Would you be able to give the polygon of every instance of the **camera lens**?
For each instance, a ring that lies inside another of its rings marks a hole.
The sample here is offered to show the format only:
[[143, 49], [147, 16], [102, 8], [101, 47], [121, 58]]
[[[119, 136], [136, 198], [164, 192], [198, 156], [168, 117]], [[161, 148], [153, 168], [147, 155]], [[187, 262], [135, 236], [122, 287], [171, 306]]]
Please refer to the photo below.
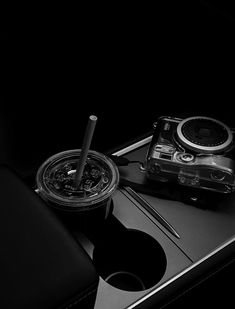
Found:
[[233, 137], [230, 129], [226, 125], [219, 121], [212, 118], [206, 117], [191, 117], [185, 119], [178, 124], [177, 129], [177, 136], [179, 140], [187, 149], [192, 150], [198, 152], [211, 153], [222, 152], [231, 145]]

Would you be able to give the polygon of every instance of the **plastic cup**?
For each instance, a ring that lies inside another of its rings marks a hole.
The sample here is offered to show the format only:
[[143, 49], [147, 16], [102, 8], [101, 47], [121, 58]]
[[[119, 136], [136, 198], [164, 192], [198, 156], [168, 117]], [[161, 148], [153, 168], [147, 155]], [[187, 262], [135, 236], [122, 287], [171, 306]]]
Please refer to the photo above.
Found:
[[117, 187], [119, 182], [119, 172], [114, 162], [105, 155], [95, 151], [89, 150], [84, 169], [83, 175], [81, 180], [79, 186], [76, 186], [75, 179], [77, 164], [81, 153], [81, 149], [74, 149], [61, 152], [49, 157], [38, 169], [36, 177], [36, 182], [39, 194], [47, 203], [51, 207], [63, 213], [77, 214], [87, 221], [91, 219], [98, 220], [99, 217], [105, 219], [110, 211], [110, 206], [111, 198]]

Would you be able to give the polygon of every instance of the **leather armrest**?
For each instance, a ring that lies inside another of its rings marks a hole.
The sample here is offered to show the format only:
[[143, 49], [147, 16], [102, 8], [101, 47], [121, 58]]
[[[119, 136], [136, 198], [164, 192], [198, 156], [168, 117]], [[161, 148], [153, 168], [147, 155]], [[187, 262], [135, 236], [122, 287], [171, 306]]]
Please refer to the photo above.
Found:
[[96, 291], [98, 283], [98, 276], [90, 258], [83, 249], [74, 239], [37, 194], [22, 181], [22, 179], [6, 166], [0, 166], [0, 246], [1, 250], [0, 259], [0, 277], [1, 287], [0, 308], [27, 308], [42, 309], [51, 308], [71, 308], [81, 301], [84, 305], [86, 297], [91, 297], [92, 293]]

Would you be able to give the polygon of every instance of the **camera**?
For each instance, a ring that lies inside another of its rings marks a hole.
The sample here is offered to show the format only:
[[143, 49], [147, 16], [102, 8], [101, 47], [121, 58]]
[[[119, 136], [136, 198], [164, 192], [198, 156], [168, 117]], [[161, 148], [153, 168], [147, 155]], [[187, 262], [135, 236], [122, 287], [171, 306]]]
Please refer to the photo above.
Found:
[[154, 131], [147, 153], [145, 164], [148, 179], [164, 182], [171, 182], [190, 187], [214, 191], [224, 193], [232, 193], [235, 189], [235, 185], [234, 134], [235, 132], [222, 122], [215, 119], [203, 116], [196, 116], [183, 119], [165, 116], [161, 116], [154, 124]]

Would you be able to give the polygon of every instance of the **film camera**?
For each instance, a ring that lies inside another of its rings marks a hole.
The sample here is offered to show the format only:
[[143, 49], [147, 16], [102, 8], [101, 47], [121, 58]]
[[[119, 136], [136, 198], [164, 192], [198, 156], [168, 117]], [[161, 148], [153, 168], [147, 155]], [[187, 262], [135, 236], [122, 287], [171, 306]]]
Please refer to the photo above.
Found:
[[235, 176], [234, 143], [233, 139], [234, 135], [234, 131], [221, 122], [213, 118], [197, 116], [184, 119], [169, 117], [160, 117], [154, 124], [154, 133], [148, 151], [146, 158], [146, 162], [147, 178], [163, 182], [175, 182], [181, 185], [224, 193], [229, 193], [235, 191]]

